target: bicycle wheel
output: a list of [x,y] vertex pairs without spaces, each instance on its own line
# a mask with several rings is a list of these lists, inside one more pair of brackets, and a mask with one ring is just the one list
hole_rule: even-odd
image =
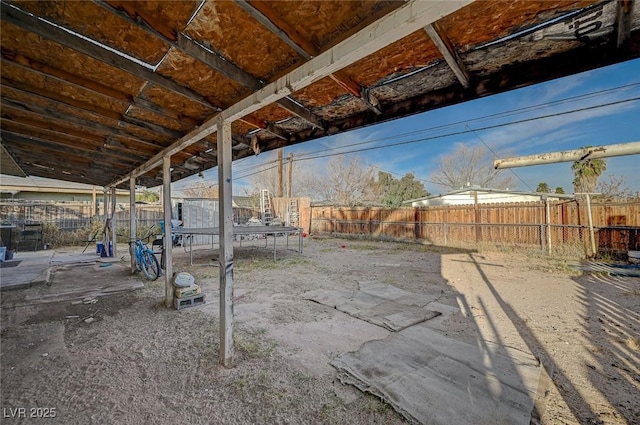
[[159,277],[160,273],[160,266],[157,259],[150,250],[145,250],[142,254],[142,264],[140,264],[142,271],[147,278],[151,280],[155,280]]

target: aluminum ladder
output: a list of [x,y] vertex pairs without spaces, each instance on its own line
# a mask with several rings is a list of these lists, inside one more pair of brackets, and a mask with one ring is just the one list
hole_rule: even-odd
[[273,212],[271,204],[271,201],[268,189],[261,189],[261,196],[260,203],[261,207],[262,221],[264,225],[269,225],[273,218]]

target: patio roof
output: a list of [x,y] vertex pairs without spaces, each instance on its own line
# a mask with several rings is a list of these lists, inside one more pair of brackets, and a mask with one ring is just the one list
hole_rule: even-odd
[[172,182],[217,166],[216,125],[220,117],[232,122],[234,160],[265,151],[327,136],[627,60],[640,57],[640,6],[634,1],[408,1],[180,1],[97,1],[1,1],[2,164],[4,173],[38,176],[102,186],[126,187],[129,176],[137,177],[139,185],[156,186],[162,183],[161,158],[170,155]]

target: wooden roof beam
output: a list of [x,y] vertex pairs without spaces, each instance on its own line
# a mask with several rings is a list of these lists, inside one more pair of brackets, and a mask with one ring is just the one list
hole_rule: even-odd
[[40,62],[15,52],[4,49],[2,49],[2,62],[7,63],[38,74],[39,75],[46,76],[62,82],[76,86],[92,92],[118,100],[126,102],[129,102],[133,99],[129,95],[111,87],[96,82]]
[[217,126],[221,119],[228,121],[235,121],[291,94],[371,54],[441,18],[473,2],[475,0],[454,0],[443,2],[431,2],[412,0],[338,44],[244,99],[219,114],[210,118],[198,127],[187,134],[173,144],[127,175],[112,182],[109,186],[117,186],[127,181],[132,175],[137,177],[155,168],[161,163],[164,156],[171,155],[199,141],[217,131]]
[[[219,53],[209,48],[204,46],[181,32],[177,33],[175,41],[167,37],[147,23],[141,23],[134,19],[127,13],[120,10],[109,5],[103,1],[96,1],[96,3],[108,10],[122,17],[129,22],[144,30],[151,35],[160,38],[167,43],[215,70],[226,77],[254,91],[264,87],[265,83],[239,67]],[[324,128],[325,124],[315,115],[301,105],[289,99],[282,99],[276,102],[282,107],[294,115],[296,115],[318,128]]]
[[0,79],[2,88],[11,88],[27,94],[34,95],[53,101],[95,113],[114,120],[120,120],[122,115],[119,112],[103,108],[81,100],[77,100],[71,97],[63,95],[61,93],[39,88],[23,83],[12,80],[3,77]]
[[283,140],[289,140],[289,135],[274,127],[274,125],[268,122],[252,116],[248,115],[239,119],[246,124],[258,129],[264,130]]
[[620,48],[628,44],[630,37],[633,17],[632,13],[634,6],[635,0],[619,0],[617,3],[617,15],[616,19],[617,35],[617,47]]
[[[318,48],[310,41],[298,33],[296,29],[285,21],[264,1],[253,1],[250,3],[245,0],[235,0],[236,4],[284,42],[292,48],[307,60],[309,60],[316,56],[319,52]],[[351,79],[344,71],[340,70],[330,75],[333,81],[334,81],[354,96],[358,98],[370,109],[380,115],[380,103],[372,94]],[[316,125],[316,127],[323,128],[323,126]]]
[[157,148],[158,144],[152,141],[141,139],[132,135],[121,128],[108,126],[95,122],[87,120],[57,111],[48,109],[40,106],[25,103],[3,97],[1,99],[4,108],[8,107],[45,117],[50,117],[54,119],[71,123],[98,131],[112,134],[129,139],[133,142],[140,145],[150,147]]
[[[87,91],[119,101],[125,102],[133,106],[174,119],[178,119],[196,127],[198,122],[190,117],[184,116],[174,112],[169,111],[147,100],[142,99],[136,96],[132,96],[96,82],[41,63],[21,55],[3,51],[1,61],[3,63],[7,63],[33,73],[62,82]],[[13,56],[13,61],[8,58]]]
[[21,177],[26,177],[27,175],[20,165],[16,162],[13,156],[4,146],[5,145],[0,144],[0,168],[4,174],[13,175]]
[[[83,143],[79,148],[90,147],[100,150],[108,147],[112,147],[117,151],[124,152],[122,154],[138,161],[140,160],[140,149],[130,149],[118,141],[110,141],[111,135],[105,136],[100,136],[90,133],[83,133],[77,130],[66,128],[62,128],[54,123],[38,121],[22,117],[12,117],[10,111],[7,115],[5,108],[2,112],[2,121],[6,122],[3,128],[10,128],[12,124],[33,129],[39,131],[56,135],[78,139]],[[157,152],[162,147],[156,146],[152,153],[147,153],[147,155]],[[111,153],[113,150],[106,149]]]
[[9,142],[33,145],[40,148],[47,148],[59,151],[65,154],[70,154],[95,160],[97,152],[110,158],[105,160],[110,164],[116,164],[128,167],[134,166],[138,162],[140,158],[133,155],[127,155],[126,159],[121,155],[112,153],[114,152],[103,148],[93,148],[89,146],[82,146],[82,144],[68,144],[38,137],[33,137],[13,132],[2,130],[0,134],[3,140]]
[[120,121],[151,131],[163,136],[174,139],[180,137],[183,133],[132,117],[110,110],[98,107],[83,101],[76,100],[58,93],[32,87],[28,85],[2,78],[0,86],[13,89],[26,94],[72,107],[87,112],[91,112],[113,120]]
[[156,73],[152,70],[127,58],[68,32],[61,28],[51,24],[20,9],[9,2],[1,1],[0,16],[2,20],[8,22],[62,45],[129,73],[137,77],[174,92],[210,108],[217,108],[205,98],[194,91]]
[[250,3],[245,0],[235,0],[236,5],[238,6],[255,19],[262,25],[288,45],[299,54],[307,60],[311,59],[320,52],[315,45],[298,33],[298,31],[283,20],[264,1],[253,1]]
[[464,88],[470,88],[470,78],[469,73],[453,44],[443,29],[435,22],[425,26],[424,29],[434,43],[457,78]]

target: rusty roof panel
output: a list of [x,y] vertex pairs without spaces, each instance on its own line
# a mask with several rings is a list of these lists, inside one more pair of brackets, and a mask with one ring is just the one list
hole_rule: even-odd
[[343,96],[348,93],[348,92],[330,77],[326,77],[315,83],[294,93],[295,98],[306,106],[310,108],[320,107],[332,102],[336,99]]
[[155,86],[147,85],[141,93],[140,96],[152,102],[160,107],[178,114],[192,118],[200,122],[210,116],[213,112],[212,108],[208,108],[201,104],[190,100],[183,96],[178,95],[168,90]]
[[381,82],[377,83],[371,91],[383,104],[391,104],[409,99],[423,93],[440,90],[449,87],[458,83],[456,77],[444,61],[442,61],[431,66],[417,69],[412,73],[406,73],[400,74],[394,78],[387,78]]
[[358,98],[351,95],[344,95],[331,103],[321,108],[317,108],[313,111],[324,120],[327,121],[348,117],[364,111],[368,110],[367,106]]
[[124,11],[131,17],[135,19],[140,18],[147,24],[166,37],[172,40],[176,40],[176,31],[182,31],[197,8],[200,2],[193,0],[151,1],[125,0],[108,0],[105,2],[117,9]]
[[24,56],[62,70],[115,88],[129,95],[136,95],[143,85],[144,81],[116,68],[94,59],[76,52],[57,43],[44,39],[36,34],[25,31],[9,23],[2,22],[1,31],[1,43],[4,56],[6,51],[17,52]]
[[[405,5],[405,1],[335,1],[305,0],[270,2],[258,0],[244,2],[187,0],[178,2],[110,0],[106,2],[2,2],[2,129],[16,132],[15,142],[3,140],[2,145],[28,173],[105,184],[133,170],[122,163],[134,153],[135,162],[141,164],[216,115],[220,108],[229,108],[275,78],[285,75],[305,61],[352,35],[376,19]],[[263,151],[413,114],[640,56],[640,4],[627,14],[623,2],[536,0],[479,0],[436,22],[437,31],[451,42],[470,78],[469,88],[464,88],[423,28],[328,76],[324,72],[318,80],[279,101],[264,105],[232,125],[235,159],[254,154],[247,144],[251,133],[259,136]],[[216,133],[212,133],[172,156],[173,180],[191,175],[215,164]],[[71,157],[69,165],[79,168],[74,177],[60,175],[56,161],[68,156],[55,150],[56,142],[75,143],[81,138],[95,144],[95,156],[85,153]],[[152,64],[162,60],[157,69],[134,62],[20,12],[20,7]],[[29,136],[55,139],[35,152]],[[140,177],[139,182],[158,183],[158,168]],[[364,91],[376,106],[369,105],[359,97]]]
[[325,49],[333,45],[387,13],[405,3],[400,1],[379,1],[359,0],[335,2],[316,0],[295,0],[291,1],[265,2],[261,1],[251,3],[266,3],[282,19],[295,27],[300,34],[315,45],[318,50]]
[[[250,16],[231,1],[207,2],[184,32],[219,53],[236,65],[257,78],[266,81],[283,69],[287,68],[301,59],[295,51],[267,29],[260,25]],[[239,36],[229,37],[231,33]]]
[[156,64],[168,50],[169,46],[161,40],[149,37],[146,32],[96,4],[88,1],[79,1],[71,2],[56,0],[51,0],[35,2],[28,0],[20,0],[16,2],[21,8],[86,36],[151,64]]
[[542,1],[516,0],[508,2],[497,0],[477,1],[465,7],[454,14],[442,18],[439,22],[440,26],[446,33],[456,47],[462,51],[509,35],[526,27],[549,20],[562,14],[594,4],[597,1],[558,1],[554,0]]
[[345,71],[351,75],[354,75],[354,79],[365,86],[370,86],[380,79],[386,76],[407,70],[409,71],[419,67],[427,66],[437,60],[443,58],[424,30],[420,30],[399,41],[394,43],[370,56],[348,67]]
[[49,97],[48,93],[58,96],[61,99],[67,99],[84,103],[93,106],[97,109],[103,109],[121,114],[125,112],[128,106],[126,102],[116,100],[109,97],[97,95],[86,90],[37,73],[27,71],[10,63],[3,63],[2,68],[2,77],[3,81],[7,79],[24,86],[27,91]]
[[146,121],[152,124],[154,124],[169,130],[173,130],[177,132],[185,132],[191,129],[192,127],[178,120],[152,112],[133,106],[129,110],[127,113],[128,116]]
[[209,67],[182,52],[173,49],[167,56],[158,69],[158,73],[173,79],[182,85],[187,86],[193,89],[197,92],[207,97],[213,105],[222,108],[227,107],[248,95],[250,91],[234,81],[213,70]]
[[257,111],[252,115],[262,120],[270,122],[276,122],[281,120],[286,119],[292,116],[290,112],[281,107],[280,107],[275,104],[271,104]]

